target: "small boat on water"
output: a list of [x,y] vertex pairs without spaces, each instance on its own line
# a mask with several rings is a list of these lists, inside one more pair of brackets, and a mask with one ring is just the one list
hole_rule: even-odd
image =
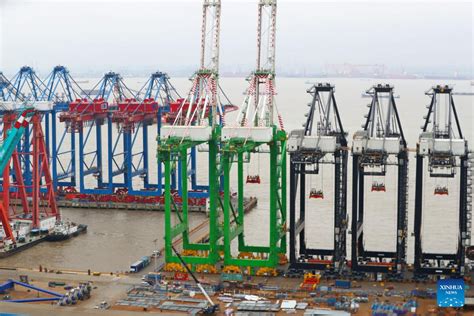
[[71,222],[57,222],[52,231],[46,238],[47,241],[61,241],[66,240],[72,237],[78,236],[78,235],[87,231],[87,225],[82,224],[78,224]]

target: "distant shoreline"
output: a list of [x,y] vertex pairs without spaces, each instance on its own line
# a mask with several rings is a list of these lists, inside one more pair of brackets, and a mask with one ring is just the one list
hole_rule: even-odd
[[[358,77],[346,76],[327,76],[323,75],[305,76],[279,75],[277,73],[277,78],[302,79],[312,80],[317,79],[357,79],[366,80],[370,79],[387,80],[445,80],[468,81],[473,81],[474,78],[470,78],[445,76],[418,76],[408,77],[394,76],[368,77],[362,76]],[[83,75],[75,74],[74,77],[80,80],[87,79],[96,78],[100,78],[103,76],[98,74],[90,75]],[[127,78],[148,78],[150,74],[125,74],[121,73],[122,77]],[[238,74],[240,75],[220,75],[220,78],[245,78],[249,75]],[[170,78],[180,79],[184,78],[185,79],[189,78],[189,76],[179,75],[174,75],[170,74]]]

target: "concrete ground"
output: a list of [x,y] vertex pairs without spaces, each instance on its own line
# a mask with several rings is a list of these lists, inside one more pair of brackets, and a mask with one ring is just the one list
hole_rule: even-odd
[[[40,316],[45,315],[132,315],[144,312],[142,311],[120,310],[115,309],[103,310],[94,309],[98,304],[105,300],[112,306],[117,300],[125,298],[130,287],[141,283],[141,273],[136,275],[112,275],[90,276],[84,273],[72,274],[58,274],[18,269],[20,270],[0,270],[0,283],[10,278],[18,280],[20,275],[27,275],[31,283],[46,287],[49,281],[62,281],[69,285],[76,285],[80,282],[86,282],[91,281],[93,288],[90,299],[80,302],[76,305],[63,307],[48,303],[0,303],[0,313],[16,313],[24,315]],[[356,285],[364,289],[382,290],[392,285],[398,290],[409,290],[416,287],[425,288],[433,288],[436,284],[392,283],[361,282]],[[296,288],[302,279],[294,279],[253,277],[251,282],[290,288]],[[416,300],[420,303],[419,315],[437,315],[435,300]],[[361,303],[361,308],[356,315],[369,315],[371,303],[376,298],[372,298],[369,303]],[[216,275],[200,275],[201,278],[215,281],[220,277]],[[152,315],[157,314],[163,315],[171,313],[162,313],[150,310],[145,313]],[[61,287],[51,289],[62,294],[65,290]],[[387,299],[392,302],[400,301],[400,298],[392,297]],[[297,301],[312,300],[305,297],[299,297]],[[465,312],[460,315],[474,315],[470,312]],[[267,296],[261,292],[252,294]],[[455,311],[446,311],[448,316]],[[276,315],[285,315],[285,312],[280,312]],[[331,285],[332,281],[321,284]],[[218,302],[217,297],[213,297],[214,301]],[[222,303],[221,312],[225,309]],[[304,314],[300,311],[296,315]],[[471,289],[469,294],[473,294]]]
[[[0,275],[0,283],[10,279],[19,280],[19,275],[28,275],[30,283],[46,286],[49,281],[62,281],[68,284],[74,285],[80,282],[86,282],[91,281],[93,288],[90,299],[84,301],[80,301],[77,305],[63,307],[46,303],[37,304],[35,303],[26,303],[22,304],[14,303],[0,303],[0,313],[6,312],[23,314],[35,316],[40,315],[105,315],[128,315],[131,313],[106,310],[98,310],[94,308],[101,302],[105,301],[112,304],[117,300],[125,296],[128,289],[133,285],[141,282],[138,276],[112,276],[108,275],[94,276],[89,276],[86,274],[65,274],[47,273],[35,271],[19,269],[20,270],[1,270]],[[61,287],[57,287],[49,289],[61,293],[67,292]]]

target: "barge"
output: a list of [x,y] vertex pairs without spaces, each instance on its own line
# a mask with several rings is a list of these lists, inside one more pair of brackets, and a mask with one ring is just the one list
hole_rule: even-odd
[[27,217],[25,218],[16,218],[12,220],[10,224],[14,231],[15,241],[5,238],[5,233],[1,224],[0,233],[1,238],[0,245],[0,258],[4,258],[12,255],[29,248],[45,240],[54,226],[57,219],[53,216],[51,217],[41,218],[39,228],[33,228],[31,219]]

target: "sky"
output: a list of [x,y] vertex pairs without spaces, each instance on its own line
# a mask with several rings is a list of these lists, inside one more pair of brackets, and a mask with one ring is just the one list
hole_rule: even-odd
[[[157,68],[173,74],[189,74],[198,67],[201,15],[201,0],[82,0],[0,0],[0,70],[10,74],[26,64],[45,72],[58,64],[66,65],[75,74],[102,73],[109,70],[146,73]],[[278,4],[276,68],[285,74],[320,71],[328,64],[383,64],[394,71],[427,72],[445,71],[472,74],[474,59],[473,21],[474,9],[471,1],[350,1],[320,1],[280,0]],[[222,73],[249,72],[255,64],[256,44],[257,1],[222,0],[222,11],[220,63]]]

